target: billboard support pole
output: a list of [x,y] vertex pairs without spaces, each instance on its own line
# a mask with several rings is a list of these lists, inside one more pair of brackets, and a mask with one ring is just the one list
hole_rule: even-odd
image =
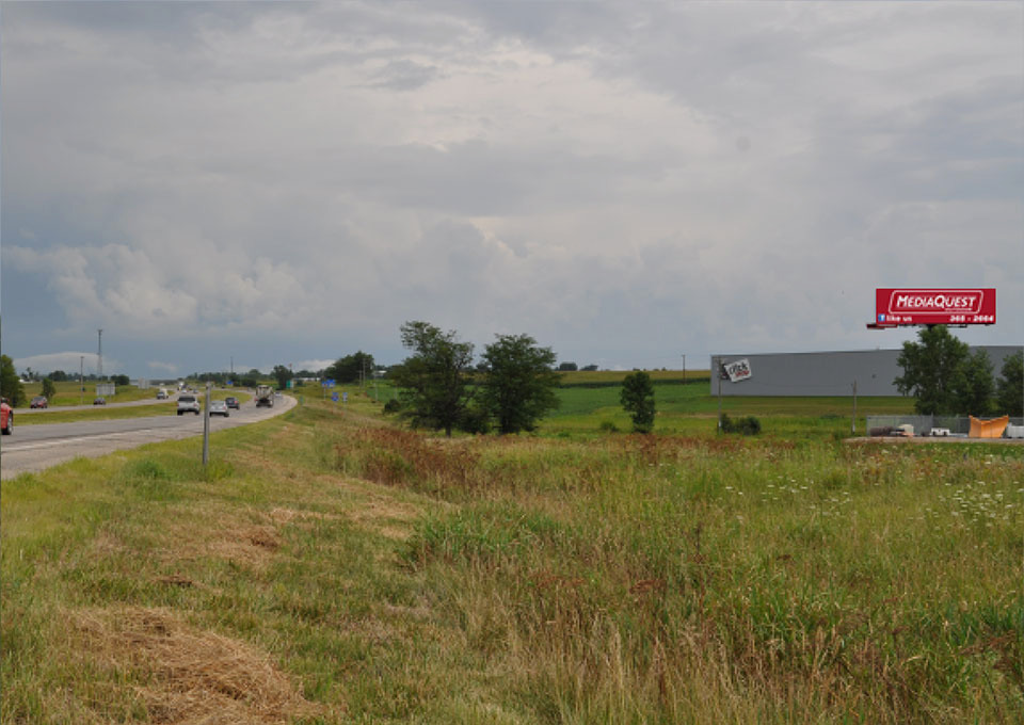
[[721,368],[721,362],[720,358],[716,358],[716,375],[718,382],[718,420],[717,427],[719,435],[722,431],[722,404],[721,385],[722,381]]
[[853,409],[851,421],[851,433],[856,434],[856,418],[857,396],[857,382],[855,379],[852,384],[853,398]]

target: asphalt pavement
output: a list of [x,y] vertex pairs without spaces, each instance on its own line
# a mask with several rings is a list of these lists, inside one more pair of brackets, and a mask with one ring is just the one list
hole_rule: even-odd
[[[7,479],[22,473],[38,471],[77,457],[97,457],[119,450],[128,449],[149,443],[180,439],[201,435],[203,431],[203,416],[191,414],[180,415],[163,413],[155,416],[135,418],[24,426],[15,426],[13,435],[3,437],[0,443],[0,477]],[[292,396],[279,396],[273,408],[257,408],[254,401],[243,404],[240,410],[231,410],[229,417],[211,416],[211,432],[256,422],[284,413],[296,405],[297,401]],[[61,410],[72,409],[61,406]]]

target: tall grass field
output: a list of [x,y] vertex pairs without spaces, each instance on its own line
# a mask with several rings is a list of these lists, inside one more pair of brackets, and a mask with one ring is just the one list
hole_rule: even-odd
[[[281,418],[212,435],[210,466],[203,470],[198,439],[160,444],[2,481],[1,611],[3,723],[1018,723],[1024,721],[1024,453],[1020,446],[854,444],[793,421],[830,415],[827,402],[805,414],[764,412],[765,435],[750,438],[657,427],[655,436],[596,431],[612,410],[567,405],[534,436],[444,438],[403,428],[381,415],[371,392],[337,406],[312,396]],[[715,424],[712,411],[695,410],[678,418]],[[679,406],[708,406],[684,397]]]

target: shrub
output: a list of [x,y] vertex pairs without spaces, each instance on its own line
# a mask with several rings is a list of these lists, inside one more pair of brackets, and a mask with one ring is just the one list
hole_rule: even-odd
[[726,433],[739,433],[745,435],[758,435],[761,431],[761,425],[759,419],[754,416],[749,416],[733,420],[727,414],[723,414],[722,419],[722,431]]
[[619,432],[619,429],[613,421],[605,420],[600,423],[599,429],[603,432],[612,433]]

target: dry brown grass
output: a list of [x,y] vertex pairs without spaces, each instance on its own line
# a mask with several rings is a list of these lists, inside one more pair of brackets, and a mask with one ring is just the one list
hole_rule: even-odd
[[288,722],[294,718],[316,716],[317,708],[300,694],[290,679],[277,669],[266,654],[247,644],[190,626],[169,610],[137,607],[116,607],[65,612],[70,624],[71,654],[98,667],[139,682],[133,687],[137,696],[144,705],[151,722],[167,725],[196,725],[212,723],[233,723],[259,725]]
[[189,515],[175,519],[163,532],[165,545],[158,550],[161,560],[165,563],[196,560],[207,557],[221,558],[256,571],[263,571],[282,544],[278,528],[271,523],[255,523],[251,520],[243,520],[237,511],[232,515],[225,511],[190,509]]

